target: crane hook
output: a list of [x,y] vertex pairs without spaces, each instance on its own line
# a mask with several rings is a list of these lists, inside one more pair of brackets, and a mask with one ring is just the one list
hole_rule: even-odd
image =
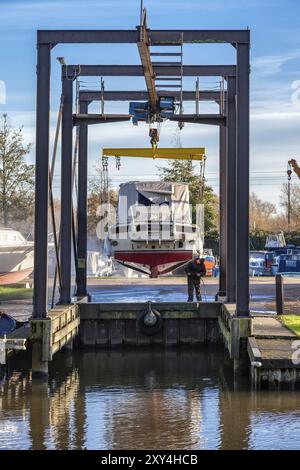
[[287,170],[288,182],[289,180],[290,182],[292,173],[291,166],[292,161],[290,161],[292,160],[288,161],[288,168]]

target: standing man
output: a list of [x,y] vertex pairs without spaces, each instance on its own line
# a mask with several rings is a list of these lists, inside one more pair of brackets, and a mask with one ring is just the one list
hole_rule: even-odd
[[204,263],[205,259],[198,256],[196,256],[194,260],[190,261],[185,267],[185,271],[187,275],[188,291],[188,302],[193,302],[194,290],[195,288],[196,297],[197,301],[202,301],[200,284],[201,276],[206,276],[206,268]]

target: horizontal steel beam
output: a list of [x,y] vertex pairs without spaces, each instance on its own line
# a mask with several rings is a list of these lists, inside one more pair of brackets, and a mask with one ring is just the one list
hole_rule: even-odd
[[79,125],[83,123],[88,125],[95,124],[109,123],[116,122],[128,121],[131,119],[131,115],[112,114],[108,115],[94,114],[74,114],[73,117],[73,125],[75,126]]
[[[125,91],[104,91],[104,100],[109,101],[140,101],[149,99],[148,92],[146,91]],[[102,95],[100,91],[83,90],[79,92],[79,100],[87,102],[99,101],[102,99]],[[199,92],[199,101],[220,101],[220,92],[213,90],[204,90]],[[183,101],[196,101],[196,91],[183,91]],[[163,91],[158,91],[158,96],[174,96],[179,98],[180,94],[180,91]]]
[[[144,76],[143,66],[139,65],[67,65],[62,67],[62,77],[67,76],[71,78],[77,75],[84,76]],[[236,76],[236,65],[183,65],[183,76],[191,76],[195,77],[200,76]],[[168,66],[161,65],[159,66],[152,66],[156,77],[178,76],[177,77],[181,75],[181,67],[172,65]]]
[[[73,114],[73,125],[78,125],[82,123],[88,124],[97,124],[113,122],[129,121],[132,117],[130,115],[114,114],[103,115],[99,114]],[[218,114],[198,114],[200,115],[192,114],[173,115],[169,119],[172,121],[177,121],[190,123],[194,123],[214,125],[226,125],[226,117]]]
[[226,124],[226,117],[221,115],[215,114],[198,114],[200,115],[192,114],[183,114],[179,115],[180,114],[172,116],[169,119],[172,121],[176,121],[189,123],[204,124],[212,125],[225,126]]
[[179,52],[150,52],[150,55],[156,57],[181,57],[181,53]]
[[161,159],[169,159],[202,161],[204,158],[206,150],[203,146],[199,148],[103,148],[102,155],[108,157],[108,156],[123,157],[131,157]]
[[[183,43],[228,43],[232,44],[241,43],[250,43],[250,37],[249,30],[148,30],[148,35],[152,45],[171,45],[180,44],[182,37]],[[139,39],[137,30],[39,30],[37,34],[38,44],[50,44],[53,46],[60,43],[106,43],[123,43],[132,44],[137,43]]]
[[181,42],[186,43],[250,43],[250,34],[249,30],[149,30],[148,35],[151,41],[151,45],[159,45],[180,44]]

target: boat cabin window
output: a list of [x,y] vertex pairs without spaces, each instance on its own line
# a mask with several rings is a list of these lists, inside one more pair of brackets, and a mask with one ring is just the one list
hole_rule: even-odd
[[9,243],[24,242],[24,237],[23,239],[22,235],[17,232],[12,232],[14,233],[8,232],[0,232],[0,243]]
[[6,233],[2,233],[4,232],[0,233],[0,244],[1,242],[4,243],[8,241],[8,234]]

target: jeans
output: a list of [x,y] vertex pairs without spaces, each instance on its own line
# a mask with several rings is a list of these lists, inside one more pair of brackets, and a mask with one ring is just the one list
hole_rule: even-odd
[[201,301],[202,300],[201,295],[200,281],[200,277],[196,276],[187,276],[188,288],[188,301],[193,301],[194,293],[194,289],[195,291],[197,301]]

